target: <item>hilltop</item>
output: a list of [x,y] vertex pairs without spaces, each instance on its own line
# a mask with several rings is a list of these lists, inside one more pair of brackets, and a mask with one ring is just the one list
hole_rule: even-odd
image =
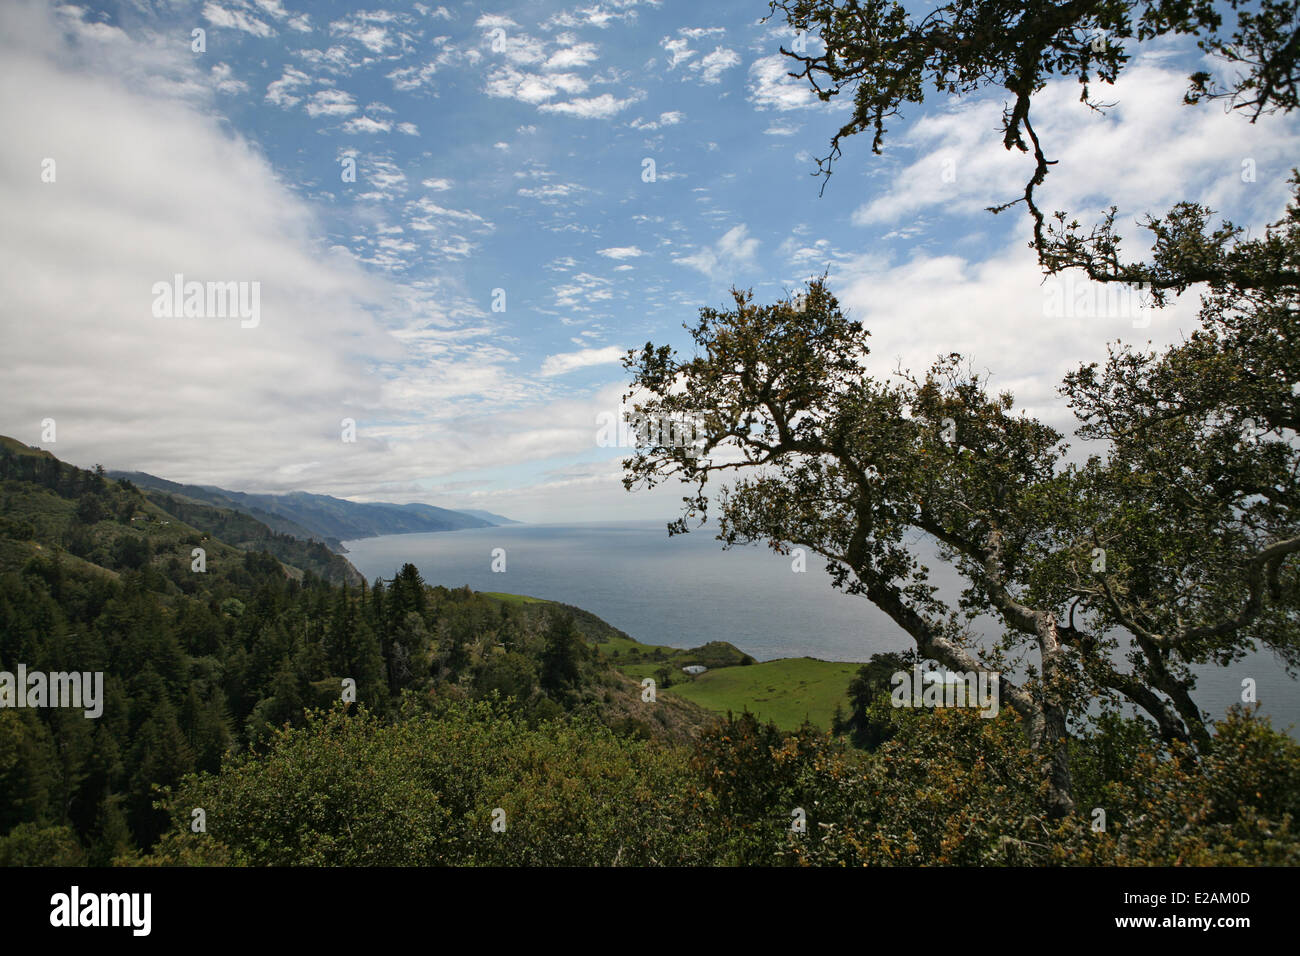
[[210,485],[182,484],[141,472],[109,471],[108,477],[127,480],[149,492],[165,493],[176,499],[212,505],[250,515],[274,530],[300,538],[322,542],[336,552],[345,553],[341,541],[393,534],[435,532],[487,527],[518,523],[511,519],[483,511],[457,511],[419,503],[354,502],[329,496],[298,491],[282,494],[253,494],[229,490]]
[[64,463],[48,452],[0,435],[0,571],[20,569],[32,556],[56,554],[69,563],[89,565],[96,573],[113,577],[123,568],[137,569],[166,554],[166,565],[189,566],[193,547],[203,547],[214,567],[229,568],[228,559],[248,553],[265,553],[279,562],[288,576],[299,579],[307,572],[334,583],[360,584],[362,576],[349,562],[322,543],[278,531],[237,510],[152,491],[145,492],[128,479],[112,480],[101,468],[91,472]]

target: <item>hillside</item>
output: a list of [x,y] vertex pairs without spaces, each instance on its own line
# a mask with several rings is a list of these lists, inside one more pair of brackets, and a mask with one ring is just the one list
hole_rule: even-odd
[[361,576],[348,561],[321,543],[274,531],[246,514],[141,490],[128,480],[114,481],[101,471],[89,472],[63,463],[49,453],[0,436],[0,479],[3,489],[0,499],[0,570],[17,570],[35,554],[52,554],[84,562],[106,574],[114,574],[124,566],[138,569],[145,564],[189,567],[192,547],[203,546],[208,562],[245,553],[265,552],[281,562],[291,578],[309,572],[333,583],[360,584]]
[[53,672],[69,668],[102,675],[102,720],[71,719],[58,707],[0,708],[0,861],[107,863],[120,853],[150,847],[166,825],[154,788],[174,786],[191,771],[217,772],[232,757],[268,742],[277,728],[300,725],[309,710],[354,702],[387,721],[414,709],[433,713],[466,702],[481,703],[533,726],[574,716],[602,726],[618,739],[685,745],[714,719],[706,709],[679,697],[643,702],[640,684],[614,667],[597,646],[621,635],[602,620],[577,608],[426,585],[409,563],[391,580],[370,586],[324,544],[278,533],[245,513],[213,505],[64,463],[46,451],[0,438],[0,671]]
[[498,526],[520,524],[521,522],[496,514],[492,512],[479,509],[458,509],[459,513],[469,515],[486,521],[490,524]]
[[[183,569],[189,567],[188,548],[202,544],[210,560],[233,558],[236,552],[266,552],[279,561],[291,578],[309,572],[334,584],[362,585],[362,576],[344,559],[318,540],[304,540],[288,530],[275,530],[245,511],[214,503],[235,500],[214,487],[183,485],[143,475],[157,486],[137,489],[136,478],[97,479],[93,472],[81,472],[88,485],[102,479],[108,499],[102,507],[87,506],[90,518],[103,510],[105,519],[89,523],[76,517],[81,497],[62,497],[51,490],[7,485],[0,515],[0,570],[18,570],[34,555],[54,554],[92,574],[117,577],[121,553],[147,552],[152,562]],[[758,663],[728,643],[715,642],[687,650],[643,644],[582,608],[510,594],[486,594],[488,598],[509,604],[536,629],[557,612],[572,616],[576,630],[610,666],[598,679],[599,694],[590,699],[607,720],[626,721],[639,709],[640,680],[653,676],[659,684],[661,726],[652,732],[680,738],[715,715],[748,710],[789,730],[806,720],[827,728],[836,705],[844,705],[847,685],[857,666],[802,659]],[[4,438],[4,452],[28,461],[58,463],[51,454]],[[311,534],[290,518],[247,506],[285,528]],[[698,664],[709,668],[704,674],[688,675],[681,668]],[[191,574],[176,577],[181,586],[193,587]],[[130,543],[147,538],[148,545]]]
[[322,542],[337,552],[341,551],[338,539],[324,536],[303,526],[290,518],[261,508],[238,502],[227,492],[213,486],[201,486],[178,483],[142,472],[127,472],[109,470],[107,475],[116,480],[127,480],[147,493],[158,492],[178,499],[241,512],[259,521],[275,531],[305,540],[314,540]]
[[275,530],[301,538],[323,542],[337,552],[343,552],[341,541],[392,534],[449,531],[515,522],[484,512],[472,514],[419,503],[398,504],[375,502],[357,503],[329,496],[299,492],[283,494],[252,494],[208,486],[181,484],[144,473],[112,471],[110,477],[129,480],[139,487],[168,493],[173,496],[245,513]]

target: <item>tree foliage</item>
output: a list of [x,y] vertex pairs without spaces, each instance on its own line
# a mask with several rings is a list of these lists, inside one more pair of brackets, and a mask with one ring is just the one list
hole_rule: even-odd
[[[628,489],[676,479],[695,489],[670,531],[680,533],[708,516],[710,478],[735,476],[718,494],[719,536],[726,546],[763,540],[780,552],[798,544],[824,556],[836,587],[867,597],[916,641],[918,652],[956,671],[994,673],[1002,700],[1026,719],[1034,744],[1053,755],[1054,792],[1062,811],[1070,806],[1066,724],[1095,697],[1124,700],[1146,712],[1168,739],[1210,744],[1203,714],[1192,700],[1194,663],[1232,661],[1261,643],[1296,663],[1300,518],[1294,507],[1300,464],[1293,426],[1300,376],[1292,347],[1297,332],[1294,297],[1272,292],[1224,292],[1206,298],[1201,333],[1158,356],[1116,348],[1104,369],[1085,365],[1063,385],[1086,438],[1105,440],[1108,454],[1072,462],[1061,434],[1015,408],[1011,394],[995,394],[954,355],[939,358],[921,379],[903,371],[883,382],[865,371],[867,332],[846,316],[823,281],[813,281],[801,298],[762,305],[736,290],[731,309],[701,308],[690,357],[651,343],[628,356],[636,414],[650,420],[693,420],[701,437],[695,445],[644,444],[624,464]],[[957,602],[942,600],[910,547],[918,534],[930,537],[968,586]],[[990,615],[1005,628],[999,645],[982,647],[972,626],[979,615]],[[1293,253],[1300,239],[1294,207],[1278,232]],[[1018,682],[1007,674],[1028,651],[1035,656]]]
[[1008,96],[1002,126],[1004,148],[1032,155],[1034,166],[1019,198],[989,207],[996,213],[1023,202],[1033,218],[1033,246],[1047,272],[1080,266],[1095,280],[1145,284],[1160,294],[1200,281],[1235,283],[1239,288],[1273,287],[1280,280],[1296,284],[1295,264],[1282,271],[1265,267],[1257,249],[1232,254],[1231,246],[1241,232],[1230,224],[1205,232],[1209,211],[1194,203],[1182,203],[1163,218],[1146,220],[1158,243],[1153,263],[1125,263],[1120,257],[1113,207],[1104,221],[1086,232],[1063,211],[1049,216],[1038,204],[1035,192],[1056,163],[1035,130],[1031,112],[1034,99],[1051,80],[1074,78],[1080,84],[1080,99],[1097,112],[1109,106],[1097,96],[1097,86],[1114,84],[1140,45],[1175,36],[1194,37],[1200,49],[1224,65],[1219,76],[1201,69],[1189,76],[1186,104],[1220,99],[1255,121],[1266,114],[1291,112],[1300,101],[1300,4],[1295,0],[1229,0],[1225,5],[1201,0],[956,0],[914,14],[896,0],[775,0],[770,5],[795,30],[814,34],[824,44],[821,52],[782,51],[795,64],[791,75],[803,78],[824,102],[844,94],[852,98],[852,114],[831,139],[829,153],[818,162],[819,173],[828,178],[847,138],[870,130],[873,152],[881,153],[889,122],[909,104],[922,104],[929,89],[940,95],[963,97],[994,89]]

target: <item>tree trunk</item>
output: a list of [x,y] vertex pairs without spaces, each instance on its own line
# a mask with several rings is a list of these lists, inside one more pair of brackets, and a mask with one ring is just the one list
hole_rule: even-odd
[[1051,815],[1057,818],[1069,815],[1074,809],[1069,758],[1069,739],[1067,731],[1068,710],[1063,701],[1061,683],[1064,677],[1061,667],[1064,657],[1054,614],[1042,614],[1038,622],[1038,635],[1042,662],[1043,700],[1041,721],[1034,721],[1035,738],[1034,747],[1050,755],[1049,781],[1050,785],[1049,800]]

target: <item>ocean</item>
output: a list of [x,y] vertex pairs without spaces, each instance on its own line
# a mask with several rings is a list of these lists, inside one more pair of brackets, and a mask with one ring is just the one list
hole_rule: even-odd
[[[873,653],[911,648],[911,638],[864,598],[835,591],[820,559],[809,553],[804,573],[792,571],[793,557],[777,555],[762,545],[724,549],[708,528],[670,537],[662,521],[622,521],[564,525],[532,524],[421,534],[391,535],[345,542],[349,559],[368,579],[391,578],[404,562],[414,563],[429,584],[531,595],[582,607],[642,642],[687,648],[714,640],[727,641],[759,660],[804,656],[833,661],[866,661]],[[1216,717],[1241,697],[1243,677],[1254,678],[1262,710],[1280,727],[1300,723],[1300,683],[1288,677],[1270,653],[1253,653],[1233,666],[1198,668],[1197,703]],[[924,544],[916,545],[945,596],[956,594],[957,580]],[[494,549],[504,550],[504,571],[492,571]]]

